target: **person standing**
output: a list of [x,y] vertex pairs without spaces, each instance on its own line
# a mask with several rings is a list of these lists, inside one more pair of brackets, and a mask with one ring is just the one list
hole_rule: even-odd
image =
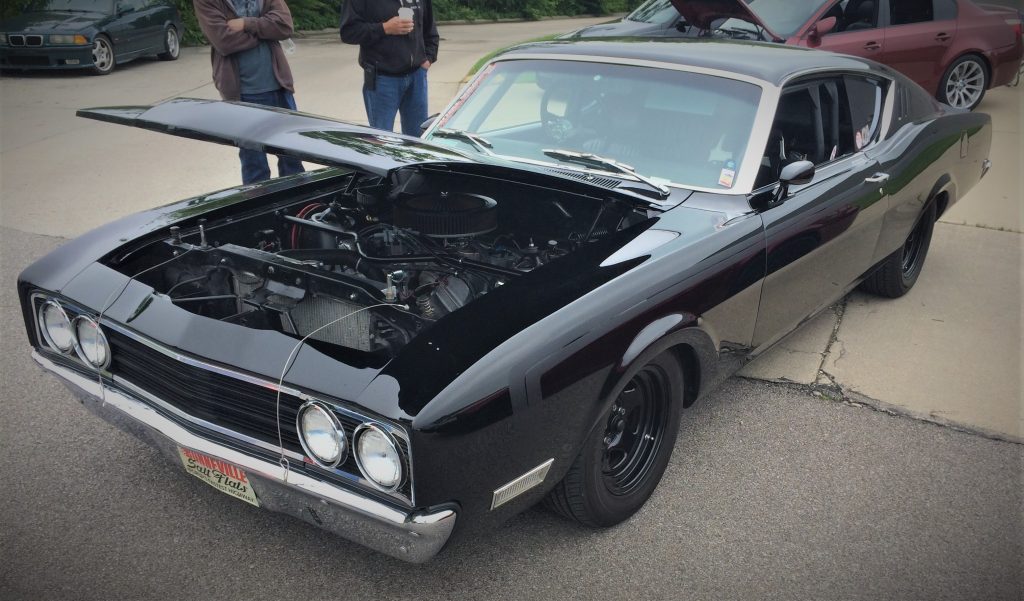
[[[239,100],[250,103],[295,110],[293,77],[280,42],[291,37],[293,30],[292,16],[285,0],[192,0],[200,27],[210,43],[213,80],[223,100]],[[266,154],[255,150],[239,149],[243,185],[270,179],[271,172]],[[300,160],[280,155],[278,159],[278,170],[280,177],[305,171]]]
[[421,133],[420,126],[428,117],[427,71],[437,60],[439,37],[434,19],[431,0],[345,0],[341,12],[340,35],[343,42],[360,46],[359,63],[364,73],[363,97],[368,120],[372,127],[393,131],[396,113],[400,114],[402,134],[418,137]]

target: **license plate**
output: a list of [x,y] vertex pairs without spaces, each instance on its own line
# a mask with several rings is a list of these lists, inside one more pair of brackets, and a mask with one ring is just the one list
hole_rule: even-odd
[[179,447],[179,454],[187,472],[219,490],[225,493],[255,506],[259,507],[259,502],[248,478],[244,471],[232,465],[193,450]]

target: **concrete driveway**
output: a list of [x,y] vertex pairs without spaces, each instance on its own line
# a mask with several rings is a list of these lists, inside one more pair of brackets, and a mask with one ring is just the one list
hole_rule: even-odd
[[[942,218],[919,285],[903,299],[886,301],[855,293],[746,367],[745,379],[735,379],[684,418],[683,434],[662,487],[642,513],[621,527],[600,533],[578,528],[536,509],[499,530],[460,542],[427,567],[407,567],[281,517],[253,511],[174,471],[144,446],[84,414],[60,387],[37,372],[25,352],[13,282],[18,270],[62,241],[125,214],[238,183],[237,150],[74,118],[75,108],[150,103],[177,96],[215,98],[206,49],[186,49],[178,62],[137,61],[104,78],[77,74],[16,75],[0,78],[0,277],[0,376],[5,384],[0,432],[0,596],[7,598],[416,598],[789,598],[1014,599],[1022,595],[1022,447],[1022,434],[1021,235],[1022,224],[1021,111],[1024,95],[1019,89],[993,90],[980,109],[994,115],[993,170],[980,186]],[[328,35],[299,40],[293,60],[300,110],[365,123],[354,49]],[[444,27],[441,60],[431,71],[431,110],[441,110],[473,62],[495,47],[600,21],[600,19]]]

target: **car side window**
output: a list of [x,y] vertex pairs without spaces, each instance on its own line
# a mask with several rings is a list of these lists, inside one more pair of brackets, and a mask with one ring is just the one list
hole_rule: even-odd
[[878,28],[878,10],[879,2],[875,0],[845,0],[836,3],[823,17],[835,16],[837,20],[836,25],[828,35],[833,34],[873,29]]
[[848,75],[843,78],[845,91],[844,106],[840,112],[839,156],[844,156],[858,151],[873,143],[878,134],[881,114],[883,87],[877,80]]
[[890,25],[894,26],[908,24],[933,21],[935,13],[933,4],[934,0],[890,0]]
[[797,84],[784,90],[781,96],[755,187],[761,187],[777,181],[783,167],[794,162],[808,160],[817,165],[831,161],[849,152],[842,138],[844,121],[842,113],[847,102],[843,97],[844,89],[842,79],[830,78]]

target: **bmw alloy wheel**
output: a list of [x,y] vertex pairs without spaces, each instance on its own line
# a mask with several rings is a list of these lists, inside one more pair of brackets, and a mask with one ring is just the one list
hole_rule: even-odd
[[102,36],[97,36],[94,41],[92,53],[95,73],[102,75],[109,73],[113,70],[115,63],[113,48],[109,40]]
[[945,82],[945,95],[949,104],[956,108],[971,109],[979,102],[984,92],[986,75],[983,66],[974,60],[965,60],[954,67]]
[[170,26],[166,28],[165,37],[165,51],[157,55],[161,60],[170,61],[176,60],[179,56],[180,52],[180,39],[177,31],[174,27]]

